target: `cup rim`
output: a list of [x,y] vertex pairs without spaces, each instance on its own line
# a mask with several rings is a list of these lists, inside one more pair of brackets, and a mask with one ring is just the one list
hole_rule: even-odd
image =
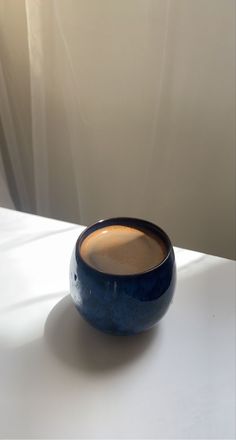
[[[111,218],[102,219],[98,221],[91,224],[85,228],[79,236],[76,242],[75,247],[75,253],[77,263],[79,258],[88,269],[93,271],[98,274],[110,277],[121,278],[121,279],[128,278],[132,278],[142,276],[151,273],[156,270],[160,268],[168,259],[173,248],[170,238],[167,234],[161,227],[150,221],[134,217],[109,217]],[[127,274],[118,274],[102,271],[94,267],[85,261],[81,254],[80,250],[82,243],[86,237],[90,235],[89,231],[94,232],[93,229],[97,227],[98,228],[94,230],[100,229],[106,226],[116,225],[125,226],[135,227],[135,224],[145,228],[157,233],[161,238],[164,242],[167,248],[167,252],[165,258],[158,264],[149,268],[144,271],[135,273]]]

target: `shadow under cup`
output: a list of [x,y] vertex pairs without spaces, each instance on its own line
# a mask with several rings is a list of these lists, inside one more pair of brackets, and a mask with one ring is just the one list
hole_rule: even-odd
[[[103,332],[121,335],[129,335],[142,332],[154,326],[165,314],[172,300],[176,279],[175,257],[172,244],[167,234],[159,227],[145,220],[123,217],[125,218],[114,218],[100,221],[85,229],[79,237],[72,254],[70,268],[70,292],[75,305],[80,314],[92,325]],[[86,237],[99,229],[116,225],[130,227],[151,235],[164,243],[166,250],[166,254],[163,260],[157,265],[139,273],[129,274],[115,274],[103,272],[88,264],[81,255],[81,246]]]

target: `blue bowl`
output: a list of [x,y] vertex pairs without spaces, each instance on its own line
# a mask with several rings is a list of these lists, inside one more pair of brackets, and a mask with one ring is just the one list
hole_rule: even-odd
[[[129,335],[145,331],[154,326],[165,314],[172,300],[176,279],[176,271],[174,251],[170,240],[166,233],[159,227],[147,221],[133,218],[127,218],[113,218],[100,221],[85,229],[79,237],[72,254],[70,269],[70,287],[71,295],[77,309],[84,318],[92,325],[103,332],[121,335]],[[81,244],[86,237],[96,230],[111,225],[121,225],[139,228],[150,231],[158,235],[164,242],[167,248],[167,254],[164,260],[158,265],[144,272],[132,275],[117,275],[101,272],[92,267],[83,260],[80,253]]]

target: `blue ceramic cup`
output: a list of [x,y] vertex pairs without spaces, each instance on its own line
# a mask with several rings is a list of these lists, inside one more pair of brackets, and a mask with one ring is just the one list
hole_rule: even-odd
[[[125,218],[113,218],[100,221],[85,229],[79,237],[72,254],[70,269],[70,289],[72,298],[77,309],[85,320],[98,329],[107,333],[122,335],[128,335],[142,332],[154,326],[165,314],[172,300],[176,279],[175,257],[171,242],[167,234],[159,227],[143,219]],[[96,230],[113,225],[121,225],[143,230],[155,235],[164,242],[166,249],[166,256],[159,264],[141,273],[120,275],[102,272],[91,266],[82,258],[80,250],[83,240]]]

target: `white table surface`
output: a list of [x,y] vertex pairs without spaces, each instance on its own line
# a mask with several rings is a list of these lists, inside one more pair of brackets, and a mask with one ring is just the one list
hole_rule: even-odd
[[224,439],[235,438],[235,262],[220,258],[176,248],[178,280],[174,301],[167,314],[154,331],[131,337],[117,337],[105,335],[94,330],[80,318],[68,295],[68,276],[70,255],[77,236],[84,228],[75,225],[0,208],[0,438],[89,438]]

